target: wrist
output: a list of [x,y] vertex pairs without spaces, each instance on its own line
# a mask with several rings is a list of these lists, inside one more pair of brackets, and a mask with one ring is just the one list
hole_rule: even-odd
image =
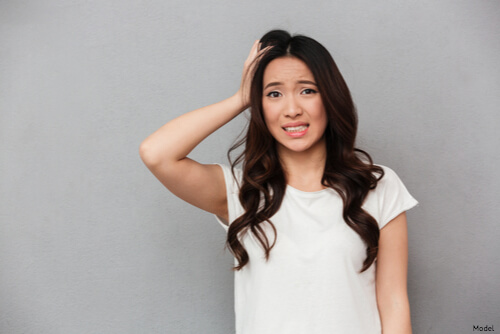
[[240,91],[242,90],[238,90],[230,99],[232,100],[239,112],[240,113],[245,110],[249,107],[249,101],[247,97]]

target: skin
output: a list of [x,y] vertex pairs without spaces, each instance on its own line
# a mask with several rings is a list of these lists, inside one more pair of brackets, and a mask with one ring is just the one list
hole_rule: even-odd
[[[146,138],[140,145],[139,152],[144,163],[163,185],[179,198],[203,210],[215,214],[228,222],[228,213],[225,183],[223,173],[219,166],[198,163],[187,156],[200,142],[235,117],[249,106],[249,88],[253,70],[254,59],[267,49],[260,50],[259,42],[255,41],[244,66],[240,87],[234,95],[220,102],[189,112],[170,121]],[[313,76],[305,64],[293,57],[286,57],[272,60],[264,74],[264,92],[263,97],[264,117],[269,130],[277,141],[280,159],[285,171],[288,184],[303,191],[314,191],[322,189],[321,180],[324,168],[326,148],[323,135],[327,122],[320,96],[316,91]],[[406,214],[403,213],[390,222],[381,230],[378,255],[376,263],[376,283],[377,301],[381,319],[383,334],[411,334],[410,313],[407,292],[407,263],[408,259]],[[284,124],[295,121],[309,123],[307,134],[299,138],[292,138],[285,134],[282,128]]]
[[[278,153],[283,167],[287,175],[287,182],[292,186],[304,191],[314,191],[324,189],[321,183],[326,157],[326,146],[324,138],[324,132],[328,122],[326,113],[313,75],[304,62],[294,57],[283,57],[272,60],[265,69],[263,80],[263,97],[262,102],[264,118],[269,131],[276,140]],[[291,124],[308,124],[307,132],[302,137],[292,137],[284,130],[284,126]]]
[[382,329],[383,334],[412,334],[410,314],[410,309],[407,291],[408,246],[407,227],[407,223],[406,214],[403,212],[383,227],[380,232],[379,249],[376,264],[376,288],[377,302],[381,319]]
[[254,68],[252,65],[255,58],[266,49],[260,51],[258,39],[253,45],[249,55],[244,65],[242,78],[239,90],[232,96],[220,102],[184,114],[168,122],[144,140],[140,145],[139,153],[144,163],[163,185],[179,198],[203,210],[217,215],[226,221],[228,220],[228,214],[226,193],[224,177],[220,166],[199,163],[186,156],[204,139],[235,117],[249,106],[249,87]]

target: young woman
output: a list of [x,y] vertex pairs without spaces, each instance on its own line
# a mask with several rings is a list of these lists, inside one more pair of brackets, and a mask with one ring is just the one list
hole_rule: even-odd
[[[373,164],[369,154],[354,147],[357,128],[357,116],[349,90],[331,55],[321,44],[305,36],[290,36],[287,32],[278,30],[268,33],[255,42],[245,63],[240,87],[235,95],[218,103],[185,114],[169,122],[144,140],[140,147],[141,158],[156,177],[176,196],[215,215],[227,232],[227,245],[235,258],[235,298],[236,334],[381,334],[411,334],[410,313],[407,292],[407,225],[405,211],[417,204],[398,177],[390,168]],[[223,165],[201,164],[188,158],[189,152],[204,139],[248,107],[252,111],[246,137],[238,144],[245,145],[243,152],[230,167]]]

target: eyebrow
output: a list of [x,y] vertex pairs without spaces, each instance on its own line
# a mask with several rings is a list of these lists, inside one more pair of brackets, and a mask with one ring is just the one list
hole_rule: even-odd
[[[282,82],[272,82],[268,84],[264,87],[264,90],[270,87],[277,86],[279,86],[283,84]],[[302,84],[309,84],[313,85],[317,87],[317,84],[315,82],[307,80],[300,80],[296,82]]]

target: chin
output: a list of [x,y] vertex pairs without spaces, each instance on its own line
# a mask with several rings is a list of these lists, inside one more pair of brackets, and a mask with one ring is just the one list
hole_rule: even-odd
[[280,144],[280,149],[281,151],[285,151],[297,153],[300,153],[308,151],[311,147],[308,145],[286,145]]

